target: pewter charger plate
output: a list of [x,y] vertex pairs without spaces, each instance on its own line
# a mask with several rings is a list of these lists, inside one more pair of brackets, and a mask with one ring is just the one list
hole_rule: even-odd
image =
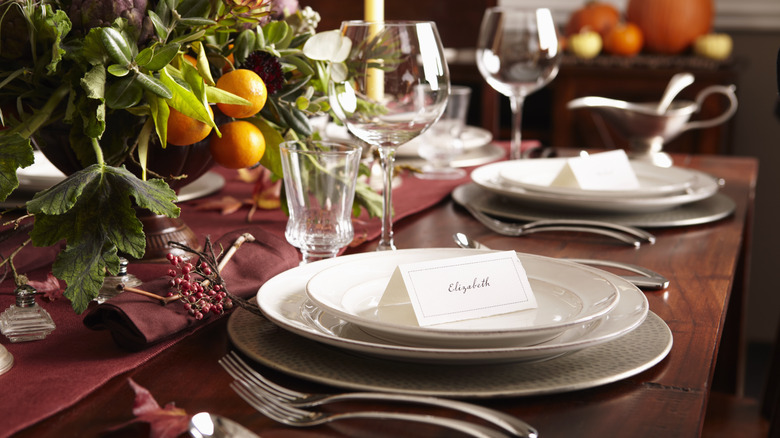
[[705,199],[666,210],[654,212],[620,213],[571,212],[538,208],[520,203],[513,199],[484,189],[473,183],[467,183],[456,188],[452,193],[453,200],[462,205],[469,205],[485,213],[499,217],[521,221],[531,221],[551,219],[589,219],[647,228],[688,226],[709,223],[725,218],[734,212],[736,205],[733,200],[724,194],[718,193]]
[[461,398],[486,398],[528,396],[569,392],[609,384],[638,374],[652,367],[664,359],[671,349],[673,341],[672,333],[663,320],[651,312],[643,323],[635,330],[613,341],[547,361],[535,363],[516,363],[485,365],[435,365],[395,362],[358,355],[309,340],[281,329],[269,321],[242,309],[237,309],[228,320],[228,334],[235,347],[253,360],[263,365],[299,378],[348,389]]

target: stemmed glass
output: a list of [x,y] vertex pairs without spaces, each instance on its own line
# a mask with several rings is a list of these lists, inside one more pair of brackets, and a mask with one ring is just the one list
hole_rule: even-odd
[[378,250],[394,250],[392,223],[392,188],[394,160],[397,148],[421,134],[439,118],[445,109],[450,85],[448,68],[436,26],[433,22],[391,21],[378,22],[346,21],[341,24],[341,34],[352,41],[351,51],[344,62],[345,69],[338,75],[332,73],[329,83],[329,100],[334,113],[355,136],[378,149],[383,176],[383,196],[382,229]]
[[528,10],[505,7],[493,7],[486,10],[482,21],[477,44],[477,65],[480,72],[492,88],[509,98],[513,115],[510,159],[522,159],[521,146],[521,131],[522,111],[525,97],[553,80],[558,72],[560,60],[557,32],[549,9],[544,8]]

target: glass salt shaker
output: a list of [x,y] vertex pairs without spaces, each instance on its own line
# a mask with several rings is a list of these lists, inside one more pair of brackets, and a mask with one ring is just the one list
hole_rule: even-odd
[[100,304],[121,293],[123,288],[119,288],[120,283],[124,287],[133,287],[141,285],[142,281],[135,276],[127,273],[128,261],[125,257],[120,257],[120,266],[118,274],[115,276],[106,276],[100,291],[95,300]]
[[37,304],[35,300],[36,289],[26,284],[15,288],[16,302],[0,315],[0,332],[7,337],[12,342],[21,342],[44,339],[49,334],[56,328],[55,324],[48,312]]

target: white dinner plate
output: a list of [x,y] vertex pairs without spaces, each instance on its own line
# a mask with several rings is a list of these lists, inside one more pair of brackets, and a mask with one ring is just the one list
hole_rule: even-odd
[[673,347],[673,337],[669,328],[661,318],[651,312],[641,325],[627,334],[611,341],[543,362],[481,364],[477,366],[470,363],[444,365],[407,363],[355,354],[351,351],[321,344],[280,329],[271,322],[239,307],[230,317],[228,323],[228,335],[233,345],[251,359],[274,370],[299,378],[351,390],[360,390],[459,398],[482,398],[536,396],[575,391],[616,382],[638,374],[661,362]]
[[307,296],[321,309],[349,322],[378,337],[406,345],[453,348],[525,346],[540,343],[559,335],[568,328],[588,322],[605,314],[615,306],[619,299],[618,288],[598,271],[584,269],[582,265],[558,259],[519,253],[518,256],[527,274],[538,307],[509,313],[427,326],[418,325],[411,303],[389,306],[378,306],[391,276],[398,265],[465,256],[463,250],[457,249],[416,249],[381,252],[347,261],[323,270],[312,277],[306,285]]
[[[53,186],[67,177],[44,156],[42,152],[36,150],[34,153],[34,163],[26,168],[21,168],[17,170],[17,175],[19,182],[19,190],[27,192],[35,192],[47,189]],[[225,185],[225,179],[220,174],[213,172],[206,172],[201,177],[179,189],[177,202],[184,202],[206,196],[219,190]],[[15,205],[20,205],[25,202],[21,200]]]
[[[589,267],[584,268],[597,271],[616,285],[620,295],[617,305],[603,317],[570,328],[554,339],[532,346],[521,346],[486,348],[443,348],[403,345],[380,339],[365,332],[357,326],[320,310],[309,301],[305,293],[305,285],[313,275],[327,268],[368,254],[357,254],[335,258],[300,266],[284,272],[267,281],[260,289],[257,295],[258,305],[265,315],[278,326],[303,337],[335,347],[366,355],[411,362],[455,364],[476,363],[523,362],[544,360],[607,342],[631,332],[643,322],[648,313],[648,303],[644,294],[629,282],[610,273]],[[490,251],[454,249],[464,255],[482,254]]]
[[648,197],[614,196],[607,197],[599,196],[590,196],[584,191],[577,195],[568,195],[530,190],[505,182],[501,177],[501,172],[504,167],[512,166],[511,161],[503,161],[482,166],[474,170],[471,174],[472,181],[486,190],[512,198],[518,202],[532,206],[567,211],[626,213],[653,212],[665,210],[711,197],[717,192],[719,186],[715,178],[697,170],[688,169],[695,177],[690,186],[680,194],[671,194],[666,196]]
[[502,166],[498,176],[507,183],[528,190],[532,190],[545,193],[574,196],[585,195],[591,197],[655,197],[681,193],[692,185],[698,175],[687,169],[676,167],[663,168],[647,163],[636,161],[629,162],[639,183],[639,187],[634,189],[594,190],[586,190],[576,187],[550,186],[566,163],[567,158],[543,158],[530,160],[513,160]]
[[[492,141],[492,136],[491,132],[480,127],[470,126],[465,126],[461,138],[463,142],[463,149],[464,153],[481,147],[486,145]],[[419,149],[426,139],[425,133],[401,146],[397,150],[396,157],[419,157]]]

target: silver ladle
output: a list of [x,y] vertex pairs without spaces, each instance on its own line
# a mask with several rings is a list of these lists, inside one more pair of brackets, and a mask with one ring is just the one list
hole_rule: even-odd
[[659,115],[665,114],[667,109],[679,92],[694,82],[694,77],[690,72],[676,73],[670,80],[656,110]]

